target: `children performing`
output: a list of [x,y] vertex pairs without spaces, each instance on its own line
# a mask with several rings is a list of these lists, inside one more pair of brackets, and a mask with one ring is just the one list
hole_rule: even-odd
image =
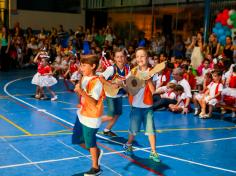
[[[129,155],[133,155],[133,151],[132,144],[135,138],[135,137],[140,130],[141,124],[143,124],[145,132],[145,135],[147,135],[151,147],[151,151],[150,158],[151,159],[156,162],[160,162],[160,161],[159,157],[156,151],[156,143],[155,126],[153,118],[153,111],[152,107],[153,103],[153,99],[152,97],[155,90],[155,87],[153,83],[151,78],[146,81],[146,82],[145,86],[140,89],[137,94],[133,96],[129,94],[129,100],[131,107],[130,117],[129,134],[128,140],[124,147],[125,152]],[[137,48],[136,53],[136,61],[138,65],[137,67],[133,68],[128,76],[128,77],[134,75],[134,76],[138,74],[141,75],[147,75],[150,70],[148,66],[148,54],[145,48]]]
[[[104,84],[106,85],[103,87],[108,89],[105,89],[107,105],[108,107],[108,111],[107,115],[103,117],[103,121],[109,121],[103,132],[104,135],[107,135],[112,137],[117,136],[114,132],[111,131],[111,129],[114,125],[119,117],[122,113],[122,96],[126,94],[125,90],[121,88],[121,90],[117,82],[118,81],[122,81],[128,75],[129,71],[129,67],[126,63],[126,56],[123,49],[119,48],[115,50],[114,54],[114,59],[115,63],[114,65],[107,68],[100,76],[103,83]],[[113,95],[109,94],[108,90],[114,89],[113,90],[117,89],[117,94]]]
[[96,140],[96,134],[102,122],[101,117],[103,113],[103,101],[104,97],[103,86],[99,78],[100,77],[95,76],[95,72],[98,67],[99,63],[99,59],[94,55],[89,55],[81,58],[81,71],[83,76],[82,79],[81,84],[77,84],[74,90],[77,94],[81,96],[81,108],[77,112],[77,116],[75,124],[73,129],[72,142],[73,144],[77,144],[89,151],[92,157],[92,165],[91,169],[84,174],[84,176],[99,175],[101,172],[100,166],[100,162],[103,151],[97,147]]

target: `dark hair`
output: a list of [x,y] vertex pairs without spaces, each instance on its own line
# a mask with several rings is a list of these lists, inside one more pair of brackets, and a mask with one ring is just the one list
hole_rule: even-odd
[[188,70],[189,68],[190,67],[186,64],[184,64],[179,67],[185,70]]
[[227,35],[226,38],[230,38],[232,41],[232,37],[229,35]]
[[214,70],[213,72],[212,70],[212,74],[216,74],[218,76],[222,76],[222,72],[218,70]]
[[205,58],[202,63],[206,62],[207,61],[210,65],[210,60],[206,58]]
[[80,58],[81,56],[80,62],[85,64],[89,64],[89,65],[93,66],[94,63],[96,65],[94,71],[96,71],[99,65],[99,58],[95,55],[81,55]]
[[212,75],[211,72],[208,72],[204,75],[207,77],[211,79],[212,79]]
[[167,58],[168,57],[166,52],[162,52],[159,54],[159,58],[162,54],[164,58],[165,56]]
[[233,72],[236,72],[236,65],[234,65],[233,68]]
[[178,84],[179,85],[175,85],[177,86],[173,89],[176,91],[179,91],[184,92],[184,90],[183,86],[182,86]]

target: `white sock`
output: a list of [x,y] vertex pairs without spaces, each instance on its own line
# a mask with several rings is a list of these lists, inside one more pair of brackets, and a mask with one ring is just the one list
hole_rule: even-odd
[[132,144],[130,144],[126,143],[127,146],[132,146]]
[[106,128],[105,127],[104,132],[109,132],[110,130]]

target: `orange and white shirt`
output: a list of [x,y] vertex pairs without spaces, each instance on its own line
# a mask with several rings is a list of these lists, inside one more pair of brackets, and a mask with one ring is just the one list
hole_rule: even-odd
[[[90,96],[96,100],[99,101],[103,95],[103,86],[100,80],[98,79],[96,79],[96,85],[95,83],[91,90],[88,91],[87,88],[90,81],[96,77],[97,76],[87,77],[89,76],[84,76],[82,79],[81,88]],[[85,100],[83,96],[81,98],[81,105],[82,105],[81,109],[77,110],[77,114],[79,119],[82,124],[88,127],[93,128],[99,128],[101,124],[101,118],[102,114],[99,115],[99,117],[89,117],[81,114],[85,114],[83,112],[83,102],[85,102]],[[101,108],[103,108],[103,103],[102,106]],[[86,108],[85,106],[84,108]]]

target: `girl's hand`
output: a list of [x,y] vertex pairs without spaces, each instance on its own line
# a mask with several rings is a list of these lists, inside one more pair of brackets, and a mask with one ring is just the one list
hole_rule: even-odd
[[8,54],[8,48],[5,52],[5,54]]

